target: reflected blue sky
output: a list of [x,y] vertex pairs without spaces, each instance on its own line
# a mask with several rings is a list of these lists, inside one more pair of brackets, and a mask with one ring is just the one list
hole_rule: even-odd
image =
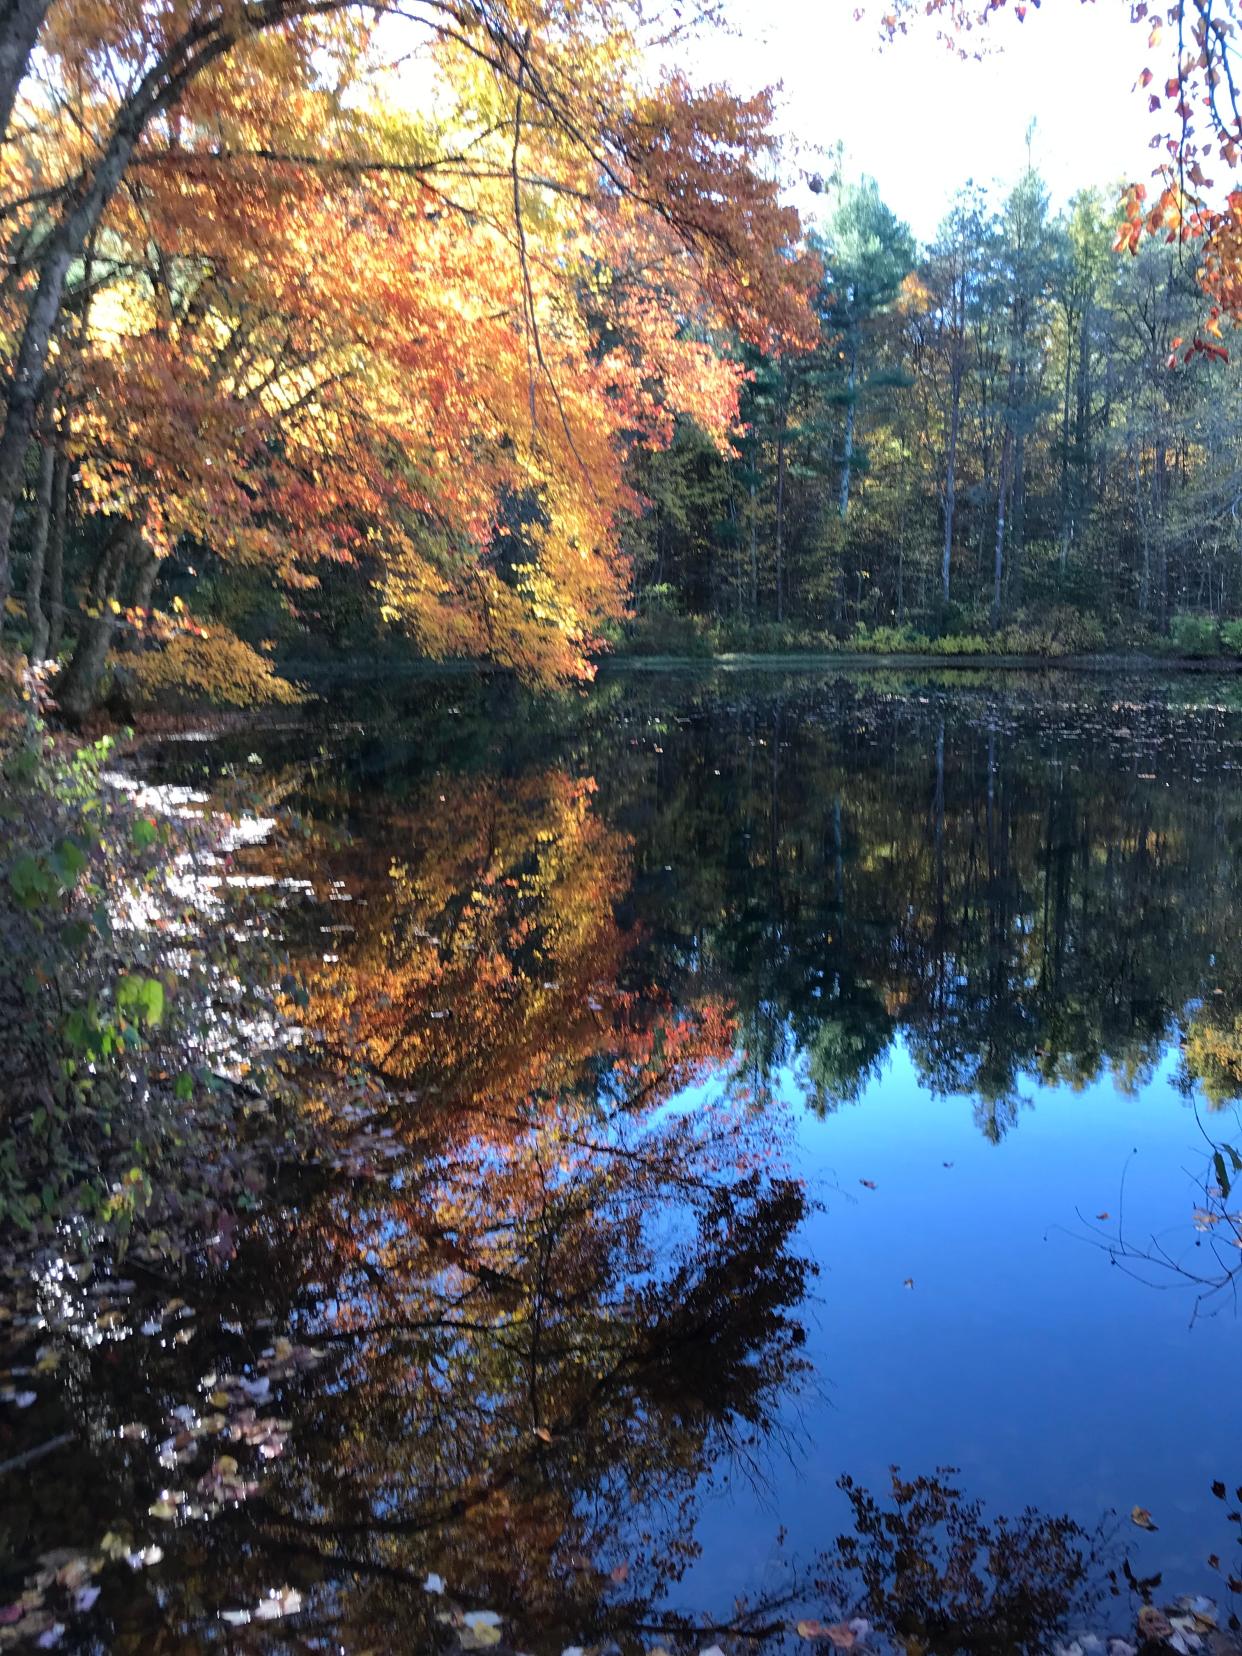
[[[1192,1219],[1208,1153],[1191,1104],[1176,1088],[1177,1054],[1169,1049],[1150,1083],[1129,1095],[1108,1079],[1085,1088],[1022,1089],[1028,1108],[998,1145],[981,1135],[971,1099],[930,1095],[900,1039],[859,1102],[823,1119],[801,1108],[797,1077],[786,1069],[777,1084],[798,1125],[790,1160],[821,1204],[804,1233],[821,1272],[807,1325],[817,1382],[786,1415],[797,1445],[793,1458],[770,1453],[766,1491],[734,1476],[728,1491],[706,1498],[700,1528],[703,1558],[685,1584],[687,1600],[769,1589],[781,1578],[774,1533],[784,1523],[791,1552],[807,1557],[845,1526],[846,1508],[835,1482],[842,1471],[877,1489],[894,1463],[909,1472],[957,1466],[963,1486],[1000,1513],[1030,1504],[1092,1524],[1115,1508],[1121,1543],[1139,1574],[1162,1568],[1169,1586],[1190,1588],[1208,1579],[1207,1556],[1226,1551],[1230,1531],[1209,1484],[1239,1475],[1236,1441],[1220,1396],[1240,1355],[1239,1328],[1231,1298],[1193,1320],[1195,1290],[1176,1278],[1159,1286],[1137,1280],[1092,1244],[1095,1229],[1141,1241],[1155,1234],[1177,1255],[1196,1246]],[[1159,1531],[1145,1535],[1127,1517],[1134,1504],[1150,1509]]]

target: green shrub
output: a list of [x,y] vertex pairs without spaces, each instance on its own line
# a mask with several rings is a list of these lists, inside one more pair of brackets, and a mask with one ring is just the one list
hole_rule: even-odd
[[1242,656],[1242,620],[1235,620],[1222,625],[1220,632],[1220,637],[1223,647],[1231,653]]
[[1108,640],[1104,625],[1096,616],[1078,611],[1068,605],[1056,605],[1048,609],[1028,611],[1020,614],[1016,622],[1003,630],[1000,636],[1000,647],[1009,653],[1037,655],[1053,657],[1094,653],[1106,647]]
[[924,653],[930,649],[931,642],[927,635],[916,630],[907,623],[897,626],[882,624],[870,629],[862,623],[848,640],[845,647],[869,653],[884,654]]
[[948,656],[981,656],[997,653],[998,644],[995,638],[978,634],[947,634],[931,642],[930,649],[933,654]]
[[713,653],[711,639],[706,627],[698,618],[674,613],[661,607],[648,609],[627,625],[623,650],[634,655],[647,656],[709,657]]
[[1220,635],[1217,623],[1213,617],[1180,612],[1173,616],[1170,631],[1173,646],[1179,654],[1194,657],[1210,656],[1218,651],[1220,643]]
[[[272,981],[275,962],[236,940],[233,926],[210,924],[185,904],[185,863],[214,851],[211,819],[183,820],[150,814],[106,767],[115,762],[112,739],[84,746],[53,740],[32,717],[21,734],[14,720],[0,749],[0,1132],[0,1229],[45,1233],[71,1222],[120,1240],[140,1216],[168,1253],[235,1201],[245,1206],[251,1178],[241,1121],[249,1107],[218,1074],[230,1061],[218,1012],[223,997],[252,1019],[262,992],[240,986]],[[247,1050],[246,1063],[261,1074],[262,1054]]]

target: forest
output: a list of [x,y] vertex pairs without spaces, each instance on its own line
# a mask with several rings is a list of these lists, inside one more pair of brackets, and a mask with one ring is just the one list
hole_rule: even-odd
[[[0,1652],[340,1651],[509,1656],[1242,1656],[1242,1461],[1203,1384],[1235,1370],[1242,1263],[1242,185],[1242,0],[1095,0],[1090,14],[1147,57],[1132,92],[1152,141],[1122,176],[1101,177],[1105,62],[1080,49],[1078,0],[832,0],[0,0]],[[1073,179],[1015,115],[1008,173],[981,184],[1003,144],[971,108],[933,132],[903,105],[892,54],[913,43],[923,83],[1044,32],[1101,80],[1098,99],[1029,73],[1036,113],[1072,127]],[[712,78],[713,48],[770,29],[790,64],[814,63],[821,129],[798,132],[782,93]],[[843,88],[907,129],[834,149]],[[927,146],[941,188],[904,190],[914,146]]]
[[[1237,373],[1226,344],[1237,302],[1237,194],[1222,195],[1202,167],[1236,156],[1229,113],[1217,100],[1224,25],[1194,5],[1183,20],[1202,43],[1151,98],[1157,182],[1087,188],[1056,212],[1033,164],[1008,190],[964,184],[931,244],[919,246],[866,177],[806,169],[780,131],[773,96],[694,86],[674,64],[681,41],[716,24],[710,13],[647,14],[618,0],[362,5],[313,0],[7,1],[0,19],[0,211],[4,418],[0,449],[0,619],[73,721],[97,708],[285,700],[325,662],[461,657],[543,684],[589,678],[607,653],[837,647],[1071,654],[1121,646],[1202,655],[1239,652]],[[972,29],[970,9],[931,5],[944,30]],[[901,6],[880,23],[890,34],[923,25]],[[1142,87],[1164,80],[1159,26]]]
[[896,650],[947,639],[956,652],[982,651],[999,631],[1010,649],[1070,653],[1167,637],[1185,654],[1242,649],[1238,469],[1239,371],[1222,346],[1183,358],[1205,312],[1195,251],[1182,242],[1147,238],[1134,254],[1118,254],[1116,192],[1085,188],[1058,214],[1033,166],[1006,195],[965,184],[931,245],[919,248],[868,180],[836,183],[807,242],[824,271],[813,300],[818,335],[810,349],[753,355],[741,398],[742,437],[725,456],[686,418],[665,450],[645,450],[635,462],[648,508],[631,529],[641,640],[661,649],[713,634],[728,649],[815,637]]

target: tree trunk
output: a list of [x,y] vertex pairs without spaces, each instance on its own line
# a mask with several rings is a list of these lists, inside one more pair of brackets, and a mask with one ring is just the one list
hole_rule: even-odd
[[1071,530],[1070,483],[1070,466],[1069,459],[1070,445],[1071,389],[1073,374],[1073,338],[1072,315],[1066,315],[1066,355],[1063,386],[1061,432],[1060,498],[1060,528],[1058,566],[1058,580],[1063,583],[1066,571]]
[[73,656],[57,686],[56,700],[61,712],[70,720],[81,720],[95,704],[112,640],[116,618],[111,602],[116,599],[130,558],[141,545],[141,532],[130,519],[118,519],[99,554],[81,621]]
[[[150,65],[140,82],[119,107],[97,163],[69,193],[60,216],[43,240],[36,276],[21,325],[6,391],[3,430],[0,436],[0,627],[11,588],[12,527],[28,449],[32,441],[51,342],[61,314],[68,271],[80,257],[126,171],[136,147],[151,119],[169,107],[192,81],[229,52],[243,30],[256,32],[291,22],[311,12],[322,14],[345,9],[348,0],[253,0],[247,7],[229,7],[190,23]],[[32,0],[0,0],[0,49],[8,38],[20,49],[19,18],[24,17]],[[0,76],[0,111],[5,82]]]
[[961,414],[962,365],[955,357],[952,375],[950,421],[946,458],[944,506],[944,534],[941,569],[941,594],[943,603],[947,605],[950,598],[950,575],[956,504],[956,464]]
[[993,564],[993,594],[991,610],[991,623],[993,630],[999,628],[1002,609],[1006,516],[1013,446],[1013,428],[1012,421],[1016,380],[1016,361],[1011,357],[1005,406],[1002,418],[1002,435]]
[[1002,610],[1002,595],[1004,571],[1004,555],[1007,497],[1008,493],[1011,445],[1010,435],[1007,428],[1002,443],[993,564],[993,592],[991,608],[991,625],[994,631],[999,628]]
[[7,141],[14,106],[40,29],[50,5],[50,0],[0,0],[0,142]]
[[847,397],[841,474],[839,493],[839,515],[842,521],[846,520],[849,503],[855,423],[855,400],[858,350],[856,338],[851,337],[847,382]]
[[45,578],[46,610],[49,621],[48,656],[54,660],[59,656],[64,630],[64,557],[70,465],[63,449],[56,452]]
[[[150,611],[154,587],[162,562],[145,543],[142,548],[142,557],[137,567],[129,601],[132,609],[143,612],[144,616]],[[117,652],[129,652],[139,649],[143,636],[141,632],[130,628],[116,640],[114,647]]]
[[785,399],[782,395],[777,444],[777,462],[775,540],[776,617],[778,623],[784,620],[784,489],[786,465],[785,431],[787,412]]
[[752,626],[758,621],[758,524],[756,500],[757,489],[752,467],[752,474],[749,486],[749,619]]
[[41,445],[26,593],[26,608],[31,631],[29,658],[32,665],[45,660],[49,635],[49,624],[43,602],[45,564],[53,499],[55,451],[50,441]]

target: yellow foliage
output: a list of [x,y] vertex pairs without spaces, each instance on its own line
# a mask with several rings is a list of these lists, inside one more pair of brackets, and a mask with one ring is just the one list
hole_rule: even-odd
[[215,627],[210,632],[178,633],[163,649],[142,654],[135,659],[132,674],[142,699],[153,701],[163,694],[179,692],[219,705],[248,707],[263,703],[292,703],[301,699],[297,688],[274,672],[269,662],[238,637]]

